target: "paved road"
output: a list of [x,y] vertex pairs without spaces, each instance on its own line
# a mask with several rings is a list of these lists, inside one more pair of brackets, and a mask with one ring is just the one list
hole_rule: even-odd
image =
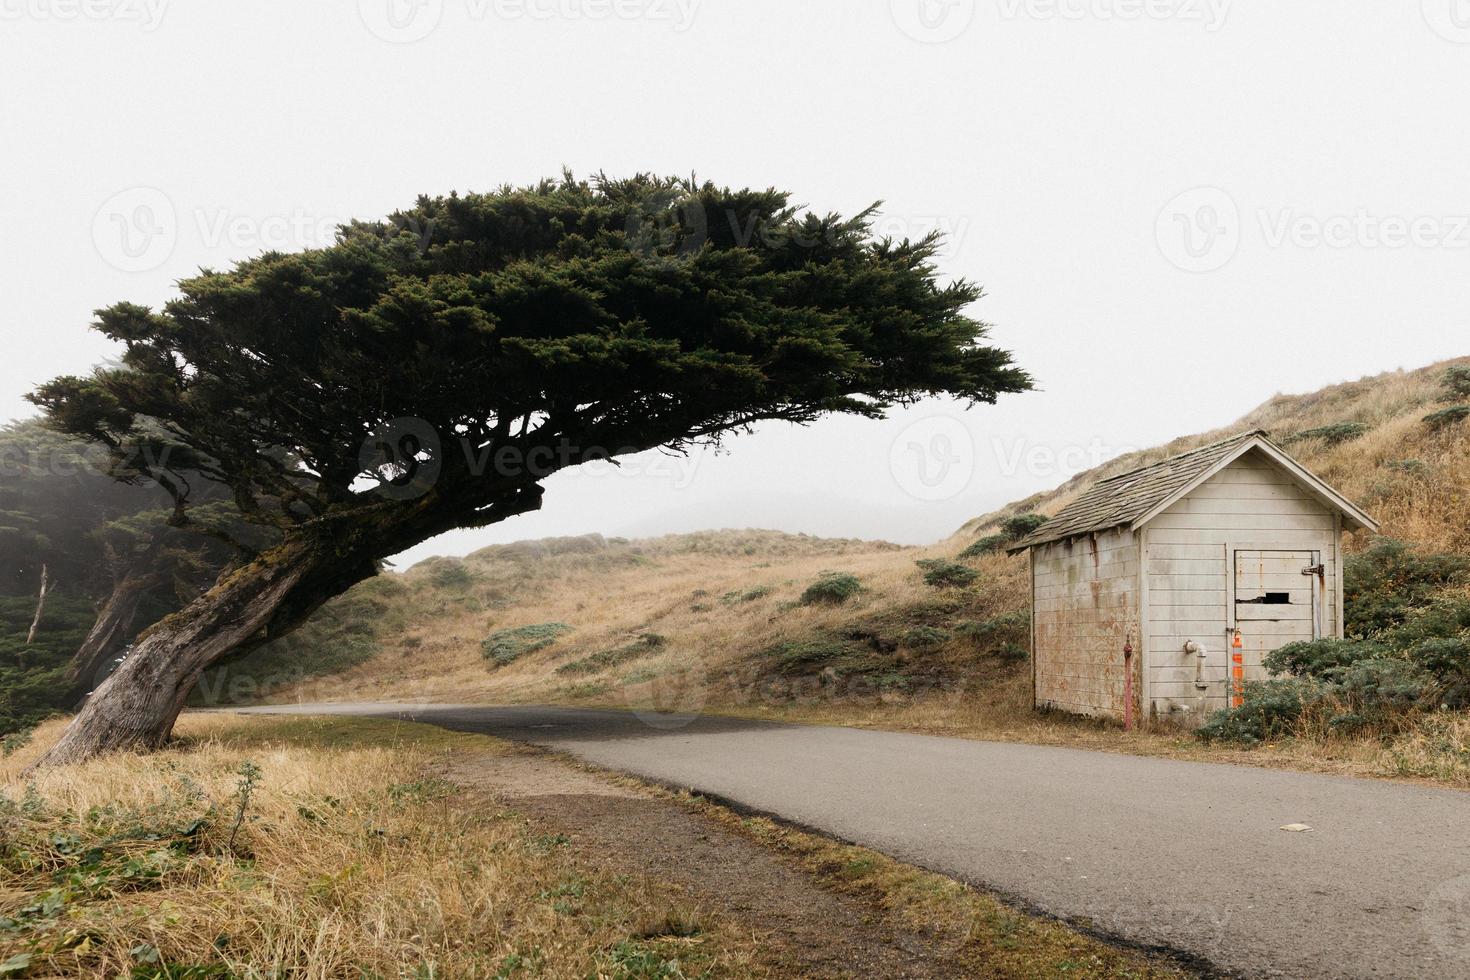
[[[1137,943],[1170,947],[1243,975],[1301,977],[1470,977],[1470,794],[1390,783],[1044,747],[703,717],[680,727],[653,727],[627,713],[547,707],[332,705],[265,709],[297,713],[396,716],[553,747],[598,765],[723,797],[988,888],[1038,910],[1070,919],[1089,918],[1097,930]],[[1311,831],[1291,834],[1279,828],[1301,822]]]

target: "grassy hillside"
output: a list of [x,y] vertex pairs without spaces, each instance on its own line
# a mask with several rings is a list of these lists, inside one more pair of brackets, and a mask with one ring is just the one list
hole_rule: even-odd
[[[1382,520],[1384,534],[1435,552],[1470,555],[1470,424],[1456,407],[1470,402],[1470,358],[1409,372],[1395,372],[1302,395],[1280,395],[1231,426],[1121,458],[1059,487],[970,522],[948,540],[924,549],[753,531],[718,531],[639,542],[591,537],[493,547],[461,559],[436,559],[361,586],[329,606],[307,630],[259,658],[209,678],[207,699],[531,701],[625,705],[640,710],[717,709],[1045,740],[1085,741],[1143,751],[1196,751],[1178,742],[1127,741],[1097,725],[1031,713],[1025,563],[990,546],[1014,518],[1053,513],[1092,482],[1249,428],[1266,429],[1302,461]],[[1312,749],[1319,760],[1380,756],[1378,747]],[[1371,544],[1361,533],[1348,542],[1358,552]]]

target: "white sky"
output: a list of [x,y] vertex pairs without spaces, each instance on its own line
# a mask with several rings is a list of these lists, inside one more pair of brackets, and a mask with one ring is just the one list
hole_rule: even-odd
[[1456,0],[825,0],[0,0],[0,419],[32,414],[21,393],[54,374],[84,371],[109,350],[87,327],[92,309],[123,299],[159,304],[179,278],[271,247],[293,249],[327,241],[336,219],[380,216],[424,193],[483,189],[573,171],[697,173],[723,184],[784,187],[815,209],[851,211],[884,198],[887,230],[919,235],[936,225],[954,234],[943,269],[981,282],[990,294],[975,311],[1045,389],[971,411],[933,403],[881,423],[840,418],[801,431],[778,426],[730,443],[728,455],[553,480],[543,513],[429,543],[409,556],[465,552],[495,541],[592,531],[645,534],[717,526],[761,526],[917,542],[941,538],[968,517],[1061,480],[1105,455],[1225,424],[1271,395],[1466,353],[1470,304],[1470,4]]

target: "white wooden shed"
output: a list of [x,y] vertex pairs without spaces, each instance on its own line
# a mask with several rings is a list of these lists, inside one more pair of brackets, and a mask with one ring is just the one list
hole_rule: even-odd
[[1289,642],[1342,636],[1341,541],[1345,529],[1378,529],[1374,520],[1271,442],[1262,431],[1253,431],[1097,483],[1011,552],[1030,551],[1034,695],[1036,706],[1101,717],[1170,717],[1192,723],[1229,704],[1238,691],[1234,657],[1240,654],[1244,681],[1265,679],[1264,656]]

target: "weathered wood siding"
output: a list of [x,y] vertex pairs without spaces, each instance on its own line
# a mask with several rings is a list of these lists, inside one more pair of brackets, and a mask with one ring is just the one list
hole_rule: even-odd
[[[1323,636],[1341,636],[1339,606],[1339,518],[1261,452],[1250,452],[1220,472],[1148,523],[1143,530],[1148,634],[1145,671],[1148,697],[1155,714],[1202,721],[1205,713],[1228,705],[1229,649],[1227,629],[1235,626],[1234,552],[1251,549],[1318,552],[1327,569],[1320,596],[1320,620]],[[1182,649],[1191,640],[1204,644],[1209,653],[1203,672],[1203,691],[1196,684],[1197,660]],[[1259,679],[1263,672],[1253,667],[1249,679]]]
[[[1125,681],[1123,650],[1130,634],[1139,648],[1139,607],[1140,559],[1137,537],[1126,528],[1037,547],[1034,553],[1034,662],[1037,705],[1086,715],[1123,717]],[[1135,668],[1142,659],[1135,655]]]

